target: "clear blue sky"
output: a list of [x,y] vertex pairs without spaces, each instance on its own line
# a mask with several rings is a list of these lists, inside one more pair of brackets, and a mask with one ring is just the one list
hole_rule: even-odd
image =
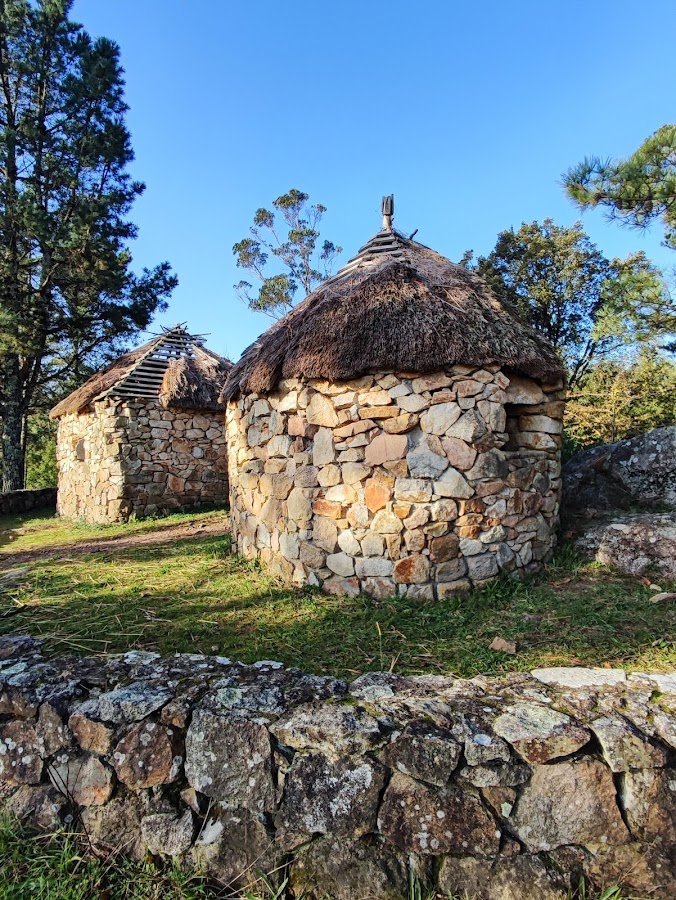
[[[587,155],[624,156],[663,123],[674,121],[676,5],[672,0],[560,0],[368,2],[181,0],[76,0],[73,15],[93,35],[105,35],[120,43],[127,84],[128,120],[136,156],[133,172],[148,188],[132,213],[141,233],[133,248],[137,266],[169,260],[181,280],[168,309],[155,324],[185,321],[194,332],[209,333],[208,345],[234,359],[270,322],[264,315],[251,313],[234,295],[232,287],[243,275],[234,264],[231,246],[246,234],[254,211],[294,186],[328,207],[322,235],[345,247],[345,260],[380,226],[380,196],[395,193],[396,226],[456,261],[467,248],[486,254],[502,229],[549,216],[566,225],[580,217],[560,190],[561,173]],[[609,257],[643,248],[660,266],[674,266],[674,253],[660,247],[660,228],[647,236],[607,222],[599,211],[582,217],[588,233]]]

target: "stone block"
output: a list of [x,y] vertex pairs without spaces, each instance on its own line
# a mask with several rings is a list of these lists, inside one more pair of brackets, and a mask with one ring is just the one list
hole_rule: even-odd
[[360,558],[355,560],[355,572],[357,576],[361,578],[382,577],[387,577],[392,574],[394,565],[391,560],[373,556],[372,557]]
[[187,735],[185,772],[190,785],[207,796],[259,813],[273,809],[275,804],[275,789],[272,774],[272,753],[269,733],[264,726],[251,721],[231,716],[223,716],[201,709],[195,709]]
[[417,394],[421,394],[427,391],[432,391],[451,386],[452,378],[443,373],[436,373],[415,378],[412,382],[412,389]]
[[399,501],[414,503],[423,503],[431,500],[432,492],[432,486],[429,481],[421,478],[414,478],[410,479],[402,478],[397,478],[394,487],[394,497]]
[[[498,574],[499,570],[498,564],[494,554],[490,553],[481,553],[467,557],[468,575],[474,581],[478,581],[493,577]],[[463,551],[462,540],[459,548]]]
[[384,796],[378,817],[381,833],[393,844],[406,853],[422,853],[435,856],[449,853],[460,854],[472,853],[481,856],[492,856],[498,852],[500,832],[491,816],[484,808],[477,796],[454,785],[447,787],[428,786],[398,772],[393,775]]
[[328,553],[334,554],[337,546],[338,529],[334,521],[330,518],[315,515],[312,524],[312,539],[313,543]]
[[360,588],[359,581],[355,578],[334,575],[323,582],[322,589],[325,593],[336,596],[358,596],[360,592]]
[[335,458],[335,454],[333,438],[333,432],[328,428],[320,427],[313,441],[312,458],[313,465],[320,467],[334,462]]
[[95,756],[85,753],[69,751],[64,751],[57,756],[50,765],[48,771],[50,780],[56,789],[69,798],[77,805],[87,807],[104,805],[111,796],[113,788],[113,771]]
[[412,413],[405,413],[394,418],[385,419],[382,424],[384,431],[389,434],[405,434],[411,431],[419,425],[419,415]]
[[304,522],[308,521],[312,518],[313,508],[309,493],[306,489],[298,488],[293,488],[288,497],[287,502],[287,510],[289,518],[297,522]]
[[400,409],[407,413],[416,414],[429,407],[430,401],[416,393],[405,396],[402,396],[397,399],[397,404]]
[[459,438],[451,437],[445,437],[442,441],[442,445],[451,466],[462,471],[466,471],[472,467],[477,455],[477,451],[463,440]]
[[474,489],[460,472],[451,467],[447,467],[439,479],[434,482],[434,491],[438,496],[447,498],[466,499],[472,496]]
[[332,428],[338,425],[338,417],[332,402],[329,398],[319,393],[315,393],[310,400],[306,410],[306,417],[309,424],[324,427]]
[[374,513],[385,507],[392,497],[392,489],[385,483],[379,479],[371,478],[365,483],[365,492],[364,496],[366,505],[371,512]]
[[474,409],[470,409],[462,414],[446,431],[447,436],[457,438],[471,444],[481,438],[486,434],[486,426],[484,421],[480,414]]
[[151,721],[144,721],[132,726],[118,743],[113,753],[113,765],[120,781],[135,790],[151,787],[175,781],[180,774],[183,761],[183,748],[180,736],[175,728],[166,727]]
[[532,380],[522,376],[509,375],[509,384],[505,391],[508,404],[537,404],[541,403],[545,400],[545,396],[542,390],[538,384]]
[[380,534],[394,534],[398,533],[403,529],[403,525],[400,519],[394,515],[391,511],[384,509],[375,513],[371,526],[372,530]]
[[340,552],[327,556],[326,563],[327,567],[334,573],[345,577],[350,576],[355,574],[355,560],[344,552]]
[[364,457],[366,464],[372,466],[381,465],[387,461],[402,459],[406,455],[408,443],[407,437],[402,434],[393,434],[381,433],[373,439],[366,448]]
[[440,455],[430,446],[429,439],[424,439],[411,450],[407,453],[406,458],[410,473],[415,478],[439,478],[442,473],[448,468],[448,461],[445,455]]
[[384,548],[384,541],[381,535],[371,531],[370,531],[361,539],[361,551],[363,555],[367,557],[374,556],[378,556],[382,555]]
[[461,416],[461,410],[457,403],[453,402],[434,404],[425,412],[420,417],[420,426],[423,432],[438,435],[442,435],[446,434],[448,430]]
[[519,428],[525,432],[539,432],[547,434],[556,435],[562,434],[563,428],[563,423],[561,419],[557,419],[551,418],[545,415],[523,415],[519,417]]
[[610,769],[597,760],[586,757],[572,762],[560,762],[554,765],[536,765],[529,783],[525,786],[514,813],[510,818],[511,826],[530,852],[550,851],[563,846],[604,844],[610,846],[628,843],[629,833],[618,808],[615,787]]
[[355,759],[345,756],[333,760],[321,753],[296,754],[287,777],[283,800],[275,821],[278,842],[288,850],[307,842],[312,835],[329,834],[343,838],[356,838],[374,831],[379,798],[384,784],[383,768],[364,757]]
[[397,584],[420,584],[429,581],[430,565],[429,558],[420,554],[413,554],[397,561],[394,567],[394,579]]

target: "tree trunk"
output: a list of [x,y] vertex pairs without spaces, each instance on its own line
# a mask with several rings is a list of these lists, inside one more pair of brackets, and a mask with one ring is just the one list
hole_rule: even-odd
[[3,452],[3,472],[2,487],[3,491],[10,491],[22,489],[24,485],[23,456],[22,449],[22,430],[23,420],[22,395],[20,373],[20,365],[18,357],[12,355],[5,359],[5,400],[3,418],[2,448]]

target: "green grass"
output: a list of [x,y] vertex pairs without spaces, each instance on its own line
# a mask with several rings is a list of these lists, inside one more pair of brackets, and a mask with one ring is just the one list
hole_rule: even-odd
[[[135,862],[120,855],[96,856],[90,850],[85,836],[66,832],[51,834],[37,833],[21,826],[14,820],[0,816],[0,900],[227,900],[284,900],[288,895],[284,883],[278,891],[271,888],[263,895],[246,892],[238,898],[209,882],[197,873],[191,872],[149,856],[144,862]],[[617,886],[608,887],[600,893],[589,893],[582,884],[574,900],[629,900]],[[445,900],[441,894],[426,891],[414,878],[408,886],[409,900]],[[446,900],[473,900],[466,897],[450,897]]]
[[17,826],[15,822],[0,819],[0,900],[212,900],[226,895],[213,889],[200,877],[171,866],[160,867],[151,860],[139,864],[121,857],[100,858],[91,853],[81,836],[64,833],[52,835],[38,834]]
[[221,510],[193,513],[179,513],[159,519],[133,520],[127,523],[120,523],[101,525],[89,525],[81,521],[73,521],[56,517],[53,513],[44,511],[5,516],[0,516],[0,565],[3,557],[14,553],[35,550],[42,548],[48,549],[57,546],[64,547],[85,541],[104,540],[113,538],[154,532],[159,535],[162,529],[198,521],[207,521],[224,515]]
[[[324,596],[315,591],[285,588],[254,565],[230,555],[228,535],[198,535],[157,545],[110,550],[77,557],[66,550],[56,558],[31,561],[21,585],[0,595],[0,633],[25,632],[45,638],[49,651],[71,650],[105,652],[139,648],[171,652],[217,653],[247,662],[267,657],[314,672],[350,676],[369,670],[392,670],[402,673],[450,673],[465,677],[555,665],[622,665],[632,669],[667,669],[676,666],[676,603],[650,604],[654,590],[640,579],[623,577],[597,565],[581,562],[565,547],[544,572],[520,582],[503,578],[485,589],[437,603]],[[19,527],[13,519],[14,539],[0,548],[0,562],[8,553],[157,530],[158,538],[167,525],[196,521],[194,514],[159,521],[96,528],[68,525],[48,516],[25,517]],[[512,656],[488,649],[495,635],[517,643],[518,653]],[[662,590],[673,590],[676,586],[660,580]],[[214,522],[224,513],[214,513],[204,518]]]

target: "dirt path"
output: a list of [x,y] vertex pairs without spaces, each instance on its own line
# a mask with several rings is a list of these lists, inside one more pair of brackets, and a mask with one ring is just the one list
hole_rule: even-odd
[[92,539],[23,551],[0,553],[0,571],[5,571],[18,565],[58,557],[71,557],[89,554],[156,546],[193,537],[204,537],[225,534],[229,531],[229,520],[227,516],[172,526],[159,527],[152,531],[128,535],[120,535],[116,537]]

